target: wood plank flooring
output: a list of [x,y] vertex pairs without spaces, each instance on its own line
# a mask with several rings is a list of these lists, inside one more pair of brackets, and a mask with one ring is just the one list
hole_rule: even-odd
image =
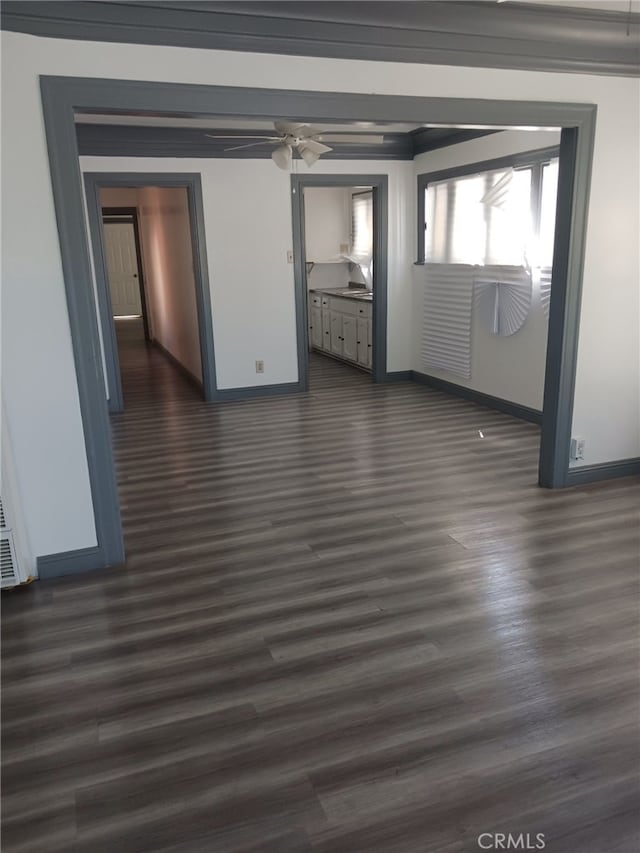
[[304,395],[208,406],[160,353],[143,346],[132,324],[120,336],[126,412],[112,420],[128,560],[125,568],[35,585],[3,596],[3,852],[211,853],[465,853],[478,850],[479,833],[542,833],[551,853],[629,853],[638,849],[638,481],[622,480],[554,493],[536,488],[538,428],[411,383],[374,386],[366,375],[318,356],[311,360],[311,391]]

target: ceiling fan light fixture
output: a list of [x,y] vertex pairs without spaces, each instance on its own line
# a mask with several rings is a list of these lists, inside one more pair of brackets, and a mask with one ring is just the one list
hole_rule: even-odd
[[283,144],[275,148],[271,156],[273,161],[280,169],[289,170],[292,158],[292,148],[287,144]]
[[314,165],[320,157],[320,153],[314,151],[307,147],[300,147],[300,155],[308,167],[310,167]]

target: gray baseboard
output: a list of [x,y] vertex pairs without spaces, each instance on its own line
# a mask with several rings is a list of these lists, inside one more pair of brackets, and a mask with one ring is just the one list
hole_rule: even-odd
[[105,568],[105,552],[101,546],[96,546],[41,556],[37,557],[37,568],[39,580],[45,580]]
[[636,475],[640,475],[640,457],[626,459],[578,467],[569,469],[567,476],[567,485],[572,486],[579,485],[611,479]]
[[299,393],[304,391],[303,383],[297,382],[251,386],[227,389],[218,389],[216,396],[216,401],[241,401],[239,400],[287,395]]
[[405,370],[403,371],[394,371],[388,372],[384,375],[383,382],[398,382],[411,381],[412,377],[412,370]]
[[499,398],[425,374],[415,371],[411,371],[411,380],[451,395],[456,396],[485,407],[493,409],[523,420],[540,425],[542,421],[542,412],[516,403]]
[[183,374],[185,378],[198,388],[201,393],[203,392],[203,382],[187,368],[167,349],[156,339],[152,338],[150,343],[162,353],[165,358],[169,361]]

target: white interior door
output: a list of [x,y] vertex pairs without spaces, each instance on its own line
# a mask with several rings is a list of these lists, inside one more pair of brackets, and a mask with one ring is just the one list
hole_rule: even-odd
[[137,261],[133,222],[104,222],[104,238],[105,254],[113,314],[114,316],[141,315],[142,311],[139,286],[139,273]]

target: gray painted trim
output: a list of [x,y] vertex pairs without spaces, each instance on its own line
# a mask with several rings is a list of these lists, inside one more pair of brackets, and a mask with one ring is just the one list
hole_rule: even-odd
[[[267,141],[248,149],[232,151],[227,150],[235,144],[231,139],[217,139],[207,135],[236,133],[255,138],[255,142],[261,142],[260,131],[240,129],[236,127],[225,129],[215,128],[211,130],[204,128],[168,127],[84,123],[79,122],[76,126],[80,156],[171,157],[218,159],[270,159],[275,146]],[[411,134],[395,132],[387,133],[383,132],[384,142],[380,144],[343,144],[331,141],[331,150],[323,155],[323,160],[393,160],[410,161],[414,155]],[[353,134],[366,135],[356,126]],[[238,140],[238,144],[252,141],[248,138]],[[473,131],[474,136],[483,135],[483,131]]]
[[417,174],[417,264],[425,264],[425,246],[424,233],[426,229],[425,192],[429,184],[440,181],[448,180],[489,171],[527,166],[537,166],[559,156],[560,146],[552,146],[541,149],[537,149],[483,161],[476,162],[427,173]]
[[374,382],[384,382],[387,374],[387,285],[388,251],[388,175],[355,173],[332,175],[327,174],[307,175],[291,174],[295,297],[298,362],[299,379],[306,391],[308,384],[308,310],[307,299],[303,188],[308,187],[338,187],[369,186],[373,187],[373,212],[374,226],[373,249],[374,276],[373,315],[373,350],[371,375]]
[[91,245],[94,262],[95,281],[98,306],[98,319],[102,333],[105,372],[107,381],[108,407],[111,413],[121,412],[124,407],[115,327],[110,290],[106,273],[106,260],[103,236],[102,215],[100,200],[100,188],[98,184],[91,184],[85,179],[84,184]]
[[46,580],[64,576],[78,574],[98,569],[105,568],[104,557],[104,547],[98,546],[39,556],[36,561],[39,580]]
[[98,330],[98,322],[93,290],[90,284],[92,277],[86,234],[82,185],[78,159],[72,104],[50,79],[41,78],[43,112],[65,288],[85,445],[98,551],[91,557],[96,559],[87,568],[121,564],[124,560],[124,549],[110,427]]
[[[569,244],[566,286],[555,287],[551,297],[550,324],[558,338],[552,359],[548,350],[540,483],[553,488],[566,484],[575,372],[587,208],[596,108],[587,104],[449,99],[261,89],[85,78],[41,77],[41,87],[45,125],[65,287],[98,544],[102,551],[102,566],[122,562],[124,553],[95,304],[91,286],[91,272],[73,111],[143,111],[202,116],[292,116],[302,121],[351,120],[425,122],[454,125],[458,124],[548,126],[574,128],[569,137],[577,140],[575,159],[561,155],[561,174],[566,175],[575,161],[577,189],[571,202],[558,219],[556,234]],[[553,273],[555,283],[562,270],[557,263]]]
[[600,481],[623,477],[640,475],[640,457],[633,458],[591,465],[570,468],[567,477],[567,486],[573,486],[582,485]]
[[352,59],[621,75],[634,76],[640,73],[637,45],[640,15],[609,11],[515,4],[464,2],[381,2],[371,3],[305,2],[301,3],[187,2],[124,3],[16,2],[6,0],[2,5],[2,28],[47,37],[126,43],[133,43]]
[[[274,145],[267,142],[248,149],[232,151],[227,150],[234,142],[224,138],[216,139],[216,135],[240,133],[260,141],[260,131],[235,127],[226,129],[214,128],[166,127],[84,123],[79,122],[76,127],[80,156],[173,157],[239,159],[270,159]],[[343,144],[333,141],[331,150],[323,155],[323,160],[389,160],[410,161],[418,154],[499,132],[495,130],[436,128],[422,128],[412,132],[381,132],[385,138],[383,144]],[[354,125],[353,134],[366,136],[367,132]]]
[[226,389],[220,389],[217,393],[217,400],[221,402],[227,401],[229,402],[260,398],[297,394],[307,390],[304,386],[304,382],[296,382],[251,386]]
[[411,371],[411,379],[415,382],[445,393],[474,403],[481,406],[499,411],[516,418],[540,425],[542,421],[542,412],[529,407],[500,398],[417,371]]
[[[199,173],[177,173],[103,172],[99,173],[85,173],[84,178],[86,190],[97,287],[100,304],[100,316],[110,388],[114,388],[114,402],[111,411],[122,411],[122,393],[117,397],[117,390],[120,386],[120,375],[116,341],[106,271],[101,221],[100,192],[101,187],[139,187],[150,186],[186,188],[188,196],[191,230],[202,371],[203,376],[202,385],[204,397],[208,402],[217,399],[215,360],[211,299],[209,285],[201,178]],[[103,314],[103,303],[108,306],[108,312]],[[115,408],[118,398],[120,402],[120,408]]]
[[389,383],[402,382],[406,382],[411,381],[413,372],[410,370],[405,370],[403,371],[397,371],[387,372],[384,378],[384,381]]
[[595,130],[596,107],[580,124],[573,127],[564,127],[561,133],[552,280],[549,314],[539,473],[539,485],[554,488],[566,486],[569,462],[578,346],[584,260]]

